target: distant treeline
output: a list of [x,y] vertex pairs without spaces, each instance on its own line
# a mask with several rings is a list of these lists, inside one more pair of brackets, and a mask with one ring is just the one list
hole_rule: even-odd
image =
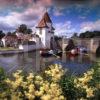
[[95,31],[89,32],[91,31],[87,31],[83,33],[80,33],[78,36],[78,33],[74,33],[72,37],[73,38],[77,37],[82,38],[89,38],[100,37],[100,31]]
[[89,38],[100,37],[100,31],[95,31],[91,32],[87,31],[84,33],[82,33],[78,36],[81,38]]

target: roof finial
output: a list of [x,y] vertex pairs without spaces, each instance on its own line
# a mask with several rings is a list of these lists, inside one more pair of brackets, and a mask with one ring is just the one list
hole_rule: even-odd
[[48,12],[48,8],[47,7],[45,8],[46,12]]

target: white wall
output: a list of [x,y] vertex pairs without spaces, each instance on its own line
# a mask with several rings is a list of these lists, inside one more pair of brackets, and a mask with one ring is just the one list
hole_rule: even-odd
[[41,28],[43,29],[37,28],[36,32],[37,36],[38,34],[41,39],[43,49],[44,48],[50,48],[50,44],[51,38],[52,36],[53,38],[54,34],[48,32],[51,31],[52,27],[52,23],[47,23],[47,26],[50,28]]
[[42,48],[41,47],[41,45],[37,45],[33,44],[35,45],[19,45],[19,50],[22,50],[26,52],[26,51],[30,51],[38,49]]
[[3,42],[3,46],[6,47],[6,41],[3,37],[1,41]]

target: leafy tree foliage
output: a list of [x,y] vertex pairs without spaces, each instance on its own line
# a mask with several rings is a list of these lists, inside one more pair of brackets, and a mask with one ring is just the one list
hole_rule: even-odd
[[79,37],[82,38],[92,38],[100,36],[100,31],[95,31],[91,32],[87,31],[85,33],[81,33]]
[[10,32],[8,32],[7,35],[12,35],[12,33]]
[[28,28],[27,25],[23,24],[18,27],[18,32],[25,34],[31,34],[32,33],[32,29]]
[[77,38],[78,37],[78,33],[74,33],[72,37],[73,38]]
[[0,32],[0,39],[2,39],[5,35],[1,29]]

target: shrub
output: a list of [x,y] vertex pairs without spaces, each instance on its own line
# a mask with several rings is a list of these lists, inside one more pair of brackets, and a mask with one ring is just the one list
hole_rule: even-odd
[[5,88],[4,80],[6,79],[6,76],[4,71],[3,68],[0,68],[0,91],[3,91]]
[[[5,80],[5,84],[7,85],[9,91],[3,91],[0,96],[1,99],[19,100],[65,100],[64,96],[62,95],[62,91],[58,83],[58,81],[63,74],[63,70],[57,65],[56,65],[49,67],[49,70],[45,71],[44,73],[45,75],[43,76],[48,77],[50,77],[50,80],[49,80],[45,78],[44,79],[42,75],[36,75],[32,73],[28,73],[30,74],[28,75],[27,76],[22,73],[22,71],[18,70],[17,72],[13,74],[13,79],[9,79],[9,78]],[[58,80],[55,79],[57,78]],[[58,76],[55,76],[56,75]]]
[[0,100],[5,100],[3,99],[12,100],[67,100],[99,100],[100,96],[100,63],[96,63],[98,64],[93,65],[93,67],[88,71],[81,76],[79,77],[72,76],[67,73],[63,70],[61,66],[57,65],[53,65],[51,66],[41,74],[39,74],[29,73],[28,75],[24,75],[22,71],[20,70],[19,70],[15,73],[13,73],[13,78],[10,79],[5,77],[5,74],[3,70],[4,69],[0,69]]
[[60,85],[62,89],[63,93],[63,94],[67,99],[68,100],[76,100],[82,97],[85,97],[86,95],[86,94],[85,90],[80,87],[81,88],[77,88],[74,82],[75,78],[74,76],[65,75],[61,78]]
[[79,77],[72,76],[68,75],[65,75],[61,78],[60,85],[62,89],[64,96],[67,97],[68,100],[85,100],[83,99],[88,100],[99,100],[100,96],[100,63],[96,63],[98,64],[94,64],[92,68],[93,69],[91,69],[85,73],[84,74],[83,76]]

